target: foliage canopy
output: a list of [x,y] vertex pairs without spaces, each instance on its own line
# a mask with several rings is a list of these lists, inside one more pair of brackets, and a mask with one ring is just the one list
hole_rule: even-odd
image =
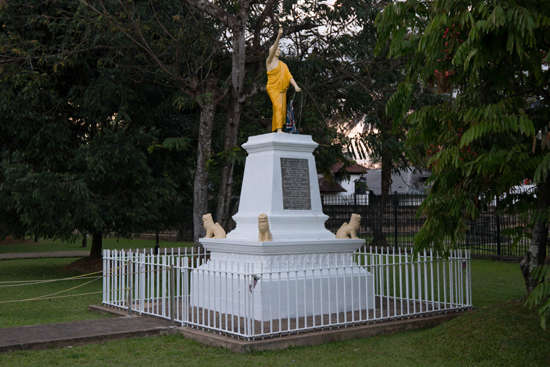
[[[505,233],[516,237],[530,236],[528,228],[533,229],[531,248],[522,266],[528,290],[532,290],[538,282],[528,275],[545,260],[548,234],[550,150],[548,127],[550,116],[550,73],[548,69],[550,41],[550,2],[542,0],[474,1],[440,0],[430,2],[409,0],[388,5],[377,21],[381,34],[379,47],[391,38],[390,57],[407,57],[406,80],[388,102],[386,109],[407,120],[411,127],[409,140],[413,144],[422,144],[427,153],[427,162],[432,168],[432,190],[420,209],[428,219],[414,240],[418,250],[434,246],[436,250],[446,253],[463,239],[468,228],[468,220],[479,218],[480,210],[498,198],[498,213],[520,213],[525,220],[525,225],[507,229]],[[448,99],[440,105],[427,107],[409,114],[413,90],[412,85],[419,79],[427,86],[436,86]],[[537,185],[535,190],[517,190],[526,179]]]
[[178,207],[179,198],[176,190],[181,183],[181,177],[167,152],[150,154],[146,151],[150,144],[186,124],[170,104],[170,91],[150,83],[136,83],[132,73],[116,65],[112,45],[117,43],[117,34],[97,33],[94,24],[86,21],[86,8],[74,1],[26,2],[11,1],[0,6],[1,43],[0,114],[1,167],[0,176],[0,235],[35,235],[52,238],[71,239],[75,230],[93,234],[111,233],[125,237],[148,230],[164,229],[181,220],[184,210]]

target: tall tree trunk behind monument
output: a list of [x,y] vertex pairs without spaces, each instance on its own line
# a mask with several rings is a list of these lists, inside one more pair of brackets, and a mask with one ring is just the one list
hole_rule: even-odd
[[[239,123],[241,118],[242,106],[246,98],[243,94],[244,83],[246,74],[245,65],[246,57],[245,28],[249,13],[249,9],[242,7],[239,16],[242,21],[234,25],[232,30],[233,38],[232,67],[230,99],[226,122],[224,142],[224,151],[228,154],[237,144]],[[231,159],[225,159],[221,169],[221,176],[220,191],[218,194],[218,199],[216,219],[225,229],[229,219],[229,208],[232,197],[233,173],[233,163]]]
[[92,236],[92,244],[90,252],[90,258],[101,258],[102,256],[102,242],[103,236],[102,232],[97,232],[99,233],[94,233]]
[[206,92],[212,96],[200,103],[201,111],[197,155],[197,159],[194,184],[193,207],[193,230],[195,247],[199,248],[201,246],[198,240],[206,234],[203,225],[202,216],[207,213],[208,207],[208,175],[207,164],[211,154],[211,142],[214,119],[215,106],[214,91],[213,85],[209,85]]
[[381,193],[379,205],[376,211],[377,212],[373,219],[374,223],[373,228],[373,240],[370,245],[381,246],[387,246],[387,242],[383,230],[383,219],[386,206],[387,200],[391,185],[391,173],[392,165],[391,152],[388,147],[384,147],[382,152],[381,183]]
[[[229,210],[233,192],[232,193],[234,164],[232,159],[226,157],[221,168],[221,178],[218,196],[217,209],[215,218],[226,231],[229,231],[228,224],[230,215]],[[242,109],[242,103],[238,100],[238,96],[234,96],[232,91],[230,98],[229,107],[227,113],[224,142],[224,149],[227,154],[237,145],[238,134],[238,130]]]
[[536,286],[538,282],[530,276],[531,271],[536,267],[544,264],[547,254],[546,250],[548,241],[548,228],[549,230],[548,217],[542,213],[547,211],[550,206],[550,178],[545,181],[537,185],[537,213],[539,216],[534,226],[533,235],[529,249],[520,265],[520,268],[524,277],[525,282],[528,293],[530,293]]

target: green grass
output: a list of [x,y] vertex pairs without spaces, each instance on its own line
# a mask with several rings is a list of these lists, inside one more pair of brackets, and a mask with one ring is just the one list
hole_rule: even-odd
[[[45,252],[68,251],[89,251],[91,246],[91,238],[88,238],[87,248],[81,248],[81,244],[80,240],[75,243],[68,243],[60,241],[46,240],[40,240],[36,243],[26,244],[20,244],[0,245],[0,253],[28,253]],[[105,238],[103,241],[103,249],[134,249],[153,248],[156,242],[154,240],[136,239],[127,240],[129,239]],[[193,242],[166,242],[160,241],[160,248],[169,247],[189,247],[193,246]]]
[[[501,243],[501,254],[511,256],[524,256],[527,248],[529,247],[529,243],[518,243],[513,249],[510,243]],[[482,245],[470,245],[470,249],[472,253],[487,254],[492,254],[496,255],[498,252],[498,247],[497,243],[485,243]]]
[[548,366],[550,359],[550,334],[540,329],[536,316],[523,307],[522,302],[511,302],[477,310],[433,329],[425,329],[388,336],[373,337],[308,347],[300,347],[279,351],[257,352],[244,355],[232,353],[224,349],[209,347],[185,339],[179,335],[128,340],[55,350],[32,352],[20,352],[0,355],[0,364],[8,366],[42,366],[46,365],[67,366],[79,365],[86,366],[172,366],[177,365],[192,366],[423,366]]
[[474,306],[478,307],[482,307],[505,302],[526,297],[526,290],[524,281],[520,271],[519,264],[513,263],[496,262],[487,260],[471,260],[472,268],[472,297]]
[[[244,355],[234,354],[224,349],[209,347],[185,339],[178,335],[153,338],[142,338],[78,347],[40,351],[25,351],[0,355],[0,366],[41,366],[48,365],[71,366],[75,365],[94,366],[128,365],[137,366],[170,366],[174,365],[201,366],[386,366],[548,366],[550,362],[550,332],[541,330],[536,312],[523,307],[524,287],[518,264],[503,263],[472,259],[472,282],[474,305],[481,308],[435,328],[413,331],[394,335],[360,339],[309,347],[298,347],[280,351],[251,353]],[[71,305],[68,298],[63,301],[43,301],[6,306],[0,305],[0,327],[41,323],[36,321],[53,322],[101,317],[83,310],[86,305],[100,302],[100,296],[91,296]],[[0,280],[52,278],[72,275],[58,269],[70,259],[41,259],[37,260],[13,260],[0,262]],[[19,294],[23,298],[36,291],[16,291],[8,297],[5,293],[6,287],[0,290],[0,301]],[[92,290],[101,288],[99,284],[87,286]]]
[[[88,319],[103,318],[107,316],[87,311],[87,306],[93,304],[99,304],[103,301],[101,293],[92,295],[15,303],[0,303],[0,328],[17,326],[43,324]],[[63,270],[62,267],[74,261],[72,258],[59,258],[49,259],[25,259],[0,261],[0,282],[57,279],[72,277],[80,274],[70,271]],[[37,285],[6,287],[6,283],[0,284],[0,302],[5,301],[28,299],[43,295],[47,295],[68,289],[88,282],[92,279],[78,280],[55,282]],[[70,295],[102,291],[102,281],[100,279],[89,284],[59,295]]]

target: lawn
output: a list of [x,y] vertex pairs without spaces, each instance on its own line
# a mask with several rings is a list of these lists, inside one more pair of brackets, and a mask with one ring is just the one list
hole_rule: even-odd
[[[77,276],[78,274],[71,271],[62,270],[62,267],[74,261],[74,258],[48,258],[46,259],[24,259],[0,261],[0,302],[27,299],[59,292],[77,286],[83,285],[69,292],[58,294],[57,296],[97,292],[103,291],[101,278],[87,285],[83,284],[94,279],[73,280],[21,286],[12,286],[14,281],[42,281],[50,279],[59,279]],[[0,328],[61,322],[107,317],[105,315],[90,313],[86,307],[91,304],[100,304],[102,300],[102,293],[91,295],[12,303],[0,303]]]
[[[74,243],[69,243],[60,241],[48,240],[40,240],[36,243],[20,244],[14,244],[0,245],[0,253],[23,253],[44,252],[67,251],[89,251],[91,246],[91,238],[88,238],[87,243],[87,248],[81,248],[81,240],[79,240]],[[104,238],[103,241],[103,249],[133,249],[154,248],[156,242],[154,240],[138,239]],[[193,242],[165,242],[161,241],[159,244],[161,248],[168,247],[189,247],[193,246]]]
[[[159,365],[210,366],[220,365],[231,366],[428,366],[548,366],[550,361],[550,332],[541,329],[535,312],[523,307],[524,287],[518,264],[500,263],[481,260],[472,260],[472,284],[474,305],[480,308],[436,328],[413,331],[394,335],[353,340],[310,347],[291,348],[283,351],[251,353],[244,355],[237,355],[223,349],[208,347],[185,339],[178,335],[127,340],[79,347],[32,352],[19,352],[0,355],[0,365],[13,366],[73,365],[94,366],[126,365],[139,366]],[[0,327],[101,317],[84,310],[87,304],[100,302],[101,296],[90,296],[48,301],[41,301],[17,304],[0,304]],[[41,259],[37,260],[13,260],[0,262],[0,276],[2,280],[53,278],[75,275],[59,270],[59,266],[71,261],[67,259]],[[0,293],[0,300],[11,299],[16,296],[23,298],[38,291],[11,291],[11,295],[6,294],[4,287]],[[100,290],[101,285],[92,283],[86,287],[86,291]],[[60,285],[52,286],[45,293],[65,289]]]

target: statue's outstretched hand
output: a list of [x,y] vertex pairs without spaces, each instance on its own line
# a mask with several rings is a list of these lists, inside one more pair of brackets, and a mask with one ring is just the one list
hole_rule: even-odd
[[278,34],[279,38],[283,35],[283,29],[281,28],[279,28]]

